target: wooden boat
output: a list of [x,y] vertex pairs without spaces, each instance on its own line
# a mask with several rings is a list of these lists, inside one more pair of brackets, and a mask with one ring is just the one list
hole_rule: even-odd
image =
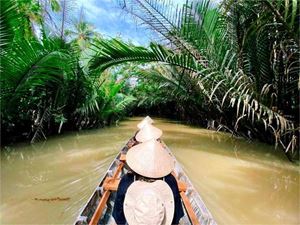
[[[107,172],[104,176],[87,203],[82,210],[74,225],[83,225],[90,224],[88,225],[103,224],[115,224],[112,215],[112,211],[118,185],[120,181],[120,177],[128,171],[124,165],[126,158],[126,153],[131,147],[137,143],[133,136],[126,144],[111,164]],[[193,186],[189,179],[176,159],[175,160],[175,167],[173,174],[177,180],[185,215],[181,218],[180,223],[185,225],[189,224],[196,225],[217,225],[211,214],[205,205],[200,196]],[[167,146],[162,142],[163,145],[168,152],[175,158]]]

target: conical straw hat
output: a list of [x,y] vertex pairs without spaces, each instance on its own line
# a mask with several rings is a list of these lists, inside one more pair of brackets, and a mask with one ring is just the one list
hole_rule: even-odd
[[167,183],[161,180],[156,181],[151,183],[148,182],[136,181],[130,185],[126,193],[124,201],[124,211],[125,217],[129,225],[171,225],[173,219],[174,211],[174,200],[173,193],[171,189]]
[[135,137],[138,142],[145,142],[152,139],[157,139],[161,137],[162,135],[162,131],[159,129],[150,124],[146,123],[142,128],[136,135]]
[[142,129],[142,127],[146,124],[152,124],[154,121],[148,116],[146,117],[136,126],[140,129]]
[[136,173],[149,178],[158,178],[163,177],[169,174],[173,171],[175,164],[173,157],[168,153],[158,141],[152,139],[152,140],[139,144],[131,148],[128,152],[126,156],[126,161],[129,167]]

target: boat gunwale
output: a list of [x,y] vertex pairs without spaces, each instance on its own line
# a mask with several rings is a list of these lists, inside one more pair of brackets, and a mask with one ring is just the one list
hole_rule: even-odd
[[[75,221],[73,224],[76,225],[78,221],[79,222],[88,222],[84,220],[88,219],[84,216],[82,216],[82,215],[90,203],[93,199],[93,198],[98,191],[100,191],[99,188],[101,188],[103,185],[105,179],[108,175],[109,171],[112,169],[114,164],[116,164],[116,161],[119,159],[123,149],[126,148],[127,148],[128,144],[133,138],[135,136],[131,137],[121,149],[118,153],[117,155],[110,164],[105,174],[99,179],[100,181],[97,186],[94,190],[91,195],[87,201],[81,209],[80,212]],[[98,199],[101,199],[102,195],[101,197]]]

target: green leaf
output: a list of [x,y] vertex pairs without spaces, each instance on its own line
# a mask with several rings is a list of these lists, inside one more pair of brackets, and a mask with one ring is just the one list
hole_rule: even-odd
[[60,9],[60,5],[58,1],[59,0],[50,0],[51,7],[52,11],[56,12],[60,11],[61,7]]

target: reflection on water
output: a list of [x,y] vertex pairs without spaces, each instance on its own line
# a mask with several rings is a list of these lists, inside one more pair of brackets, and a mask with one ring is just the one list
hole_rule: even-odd
[[[291,164],[286,159],[280,152],[274,152],[273,147],[260,143],[249,143],[243,140],[231,138],[226,134],[194,128],[169,121],[157,119],[155,125],[164,130],[163,139],[173,152],[189,176],[213,215],[219,224],[300,224],[299,211],[299,167]],[[59,137],[51,138],[46,142],[33,145],[18,145],[3,149],[1,156],[1,201],[0,216],[2,224],[71,224],[76,218],[80,210],[86,202],[113,159],[122,146],[135,132],[137,122],[142,118],[134,118],[121,123],[118,127],[69,134]]]

